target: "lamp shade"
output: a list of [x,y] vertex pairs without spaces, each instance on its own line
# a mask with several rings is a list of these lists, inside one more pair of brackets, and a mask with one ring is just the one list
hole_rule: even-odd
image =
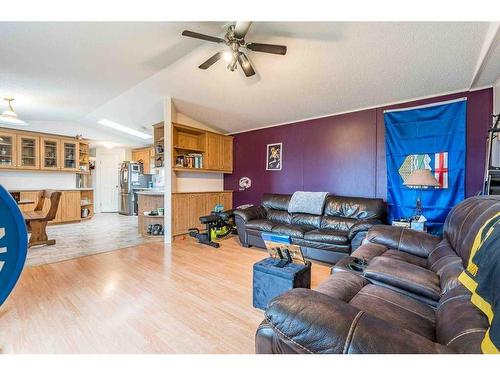
[[407,186],[422,187],[439,187],[440,185],[433,175],[430,170],[426,169],[418,169],[413,171],[409,177],[404,181],[403,185]]

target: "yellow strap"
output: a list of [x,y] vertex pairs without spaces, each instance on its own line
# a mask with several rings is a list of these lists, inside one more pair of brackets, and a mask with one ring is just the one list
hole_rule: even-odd
[[481,349],[484,354],[500,354],[500,351],[495,345],[492,341],[489,335],[489,329],[488,329],[481,344]]
[[475,276],[477,273],[478,269],[477,265],[473,263],[473,259],[478,250],[479,250],[486,239],[490,236],[494,229],[494,224],[490,227],[486,234],[483,234],[485,227],[489,225],[494,219],[500,220],[500,212],[498,212],[483,225],[479,230],[474,240],[469,258],[468,266],[467,267],[467,271],[471,274]]

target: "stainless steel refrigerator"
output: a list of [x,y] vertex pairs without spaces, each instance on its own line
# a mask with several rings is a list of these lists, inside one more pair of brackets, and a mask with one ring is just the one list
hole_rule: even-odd
[[148,184],[151,180],[151,175],[145,174],[142,173],[142,165],[138,163],[126,161],[121,164],[119,177],[120,181],[121,194],[120,199],[120,209],[119,213],[123,215],[137,215],[136,194],[134,194],[134,190],[148,188]]

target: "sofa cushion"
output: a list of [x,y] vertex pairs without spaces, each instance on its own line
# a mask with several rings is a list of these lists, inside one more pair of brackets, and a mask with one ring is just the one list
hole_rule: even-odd
[[343,245],[348,245],[349,243],[348,238],[345,232],[341,232],[333,230],[325,229],[317,229],[304,233],[304,239],[312,241]]
[[339,217],[329,216],[322,216],[320,227],[323,229],[329,229],[339,231],[349,232],[350,229],[358,220],[350,218]]
[[372,259],[377,256],[381,256],[406,262],[420,267],[427,268],[427,260],[423,258],[401,251],[389,248],[383,245],[367,242],[362,246],[355,250],[351,255],[351,256],[367,260],[368,261]]
[[277,224],[267,219],[257,219],[255,220],[251,220],[246,223],[245,226],[246,229],[250,229],[264,231],[271,231],[271,229]]
[[318,228],[320,227],[321,217],[322,216],[307,214],[292,214],[291,217],[291,224],[304,225],[313,227]]
[[441,296],[440,284],[438,275],[433,272],[421,267],[399,260],[381,256],[372,259],[362,274],[372,281],[397,288],[427,298],[434,301],[438,301]]
[[385,202],[381,199],[338,196],[329,195],[326,200],[324,212],[324,216],[331,216],[351,218],[353,219],[360,220],[372,218],[382,218],[385,214]]
[[277,224],[272,228],[272,232],[275,233],[286,235],[297,238],[303,238],[305,233],[313,228],[305,226],[289,224]]
[[288,211],[288,208],[291,197],[291,195],[287,194],[264,194],[262,200],[262,206],[267,209],[271,209],[284,211]]
[[487,317],[470,302],[471,294],[461,284],[445,294],[442,297],[437,308],[436,315],[436,338],[438,342],[449,347],[459,353],[481,353],[481,343],[489,326]]
[[349,304],[378,318],[391,322],[400,326],[405,329],[412,331],[425,337],[431,340],[435,340],[435,317],[434,310],[429,306],[412,298],[391,290],[384,287],[371,284],[368,284],[359,291],[352,299]]
[[268,209],[267,212],[267,219],[276,223],[287,224],[291,224],[291,214],[290,214],[286,211],[277,210],[273,209]]
[[368,281],[364,278],[351,272],[344,272],[340,273],[334,273],[315,290],[331,297],[341,300],[348,303],[362,288],[368,284]]
[[327,255],[325,259],[310,255],[312,254],[309,248],[330,251],[338,253],[349,254],[350,252],[350,244],[341,245],[343,244],[335,244],[324,242],[319,242],[315,241],[307,240],[303,238],[292,238],[292,243],[301,246],[303,252],[305,257],[311,257],[311,259],[315,259],[320,261],[324,261],[328,263],[334,263],[338,260],[330,261],[326,259],[333,259],[331,255]]

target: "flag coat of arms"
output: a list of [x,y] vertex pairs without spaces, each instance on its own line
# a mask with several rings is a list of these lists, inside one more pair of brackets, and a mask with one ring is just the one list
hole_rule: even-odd
[[439,187],[422,188],[422,200],[423,214],[427,219],[427,225],[432,233],[440,234],[446,217],[450,209],[465,198],[466,125],[466,99],[459,100],[426,106],[384,112],[386,147],[387,177],[387,200],[390,220],[412,217],[414,210],[419,188],[402,185],[415,169],[429,169],[439,183]]

